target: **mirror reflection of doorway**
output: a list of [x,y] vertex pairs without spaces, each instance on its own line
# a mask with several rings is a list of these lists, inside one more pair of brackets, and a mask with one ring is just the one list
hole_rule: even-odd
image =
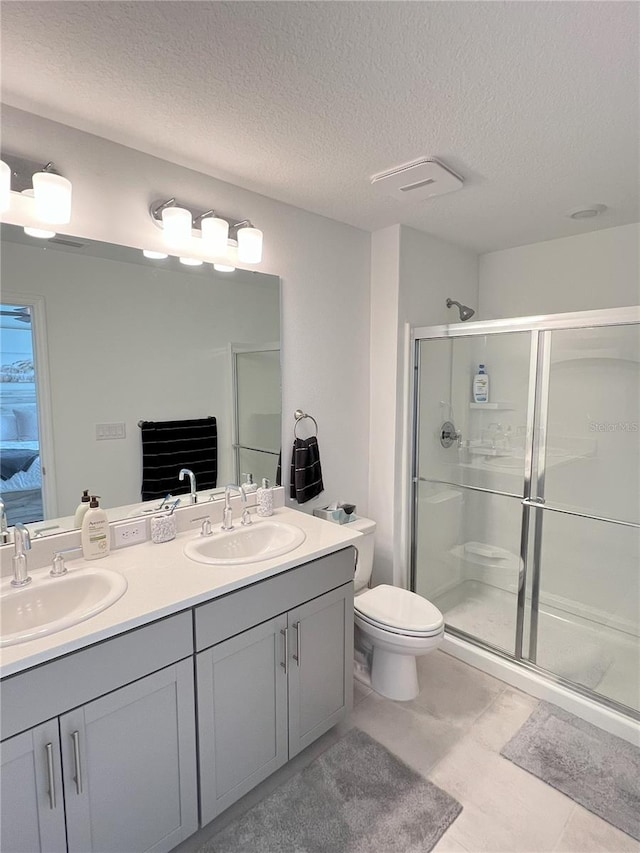
[[2,302],[0,309],[0,465],[1,469],[0,498],[4,504],[8,525],[42,521],[44,517],[40,436],[33,314],[34,306]]
[[247,473],[251,473],[258,486],[265,477],[275,486],[281,439],[281,376],[279,344],[245,345],[232,344],[233,424],[233,446],[235,453],[235,474],[237,483],[244,482]]

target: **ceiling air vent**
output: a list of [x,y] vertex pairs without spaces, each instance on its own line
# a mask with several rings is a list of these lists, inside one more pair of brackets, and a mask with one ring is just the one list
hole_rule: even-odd
[[404,201],[419,201],[460,189],[463,185],[462,179],[451,170],[438,161],[431,159],[421,159],[400,166],[385,172],[374,175],[371,179],[371,184],[385,194]]

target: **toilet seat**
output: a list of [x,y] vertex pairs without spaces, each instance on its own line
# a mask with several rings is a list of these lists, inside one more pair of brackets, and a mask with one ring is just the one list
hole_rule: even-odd
[[441,634],[444,623],[444,618],[438,609],[428,601],[415,593],[404,589],[382,584],[355,597],[354,606],[357,616],[364,622],[375,628],[401,636],[420,638],[426,638]]

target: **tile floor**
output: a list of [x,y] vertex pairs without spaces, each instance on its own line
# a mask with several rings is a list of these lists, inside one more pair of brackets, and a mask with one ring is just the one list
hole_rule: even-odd
[[437,853],[478,853],[484,851],[509,853],[555,851],[563,853],[613,853],[640,852],[640,844],[501,756],[500,749],[515,733],[535,707],[537,700],[440,651],[419,659],[421,693],[413,702],[403,703],[387,700],[355,681],[354,688],[354,709],[350,722],[329,733],[177,849],[181,853],[194,853],[220,828],[255,804],[330,746],[353,724],[364,730],[422,774],[458,799],[464,809],[433,850]]

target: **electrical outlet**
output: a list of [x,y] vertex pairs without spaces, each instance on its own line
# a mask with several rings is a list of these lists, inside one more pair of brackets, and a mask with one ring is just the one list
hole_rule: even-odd
[[148,540],[147,529],[147,523],[145,519],[140,519],[118,525],[114,527],[114,548],[121,548],[142,542]]

